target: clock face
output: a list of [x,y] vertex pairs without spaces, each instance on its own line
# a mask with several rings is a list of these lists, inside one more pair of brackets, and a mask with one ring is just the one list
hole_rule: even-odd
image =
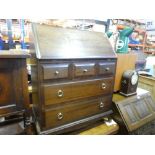
[[138,80],[138,76],[136,72],[135,71],[131,78],[131,84],[133,85],[137,84]]

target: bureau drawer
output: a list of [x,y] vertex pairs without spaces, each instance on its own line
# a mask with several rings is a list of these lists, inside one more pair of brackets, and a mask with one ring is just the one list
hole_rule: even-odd
[[42,65],[43,71],[43,79],[46,80],[51,79],[66,78],[68,77],[68,68],[69,64],[45,64],[47,65]]
[[105,75],[114,74],[115,72],[115,63],[99,63],[99,74],[101,75]]
[[111,77],[112,78],[99,79],[83,81],[66,83],[61,84],[47,85],[43,85],[43,90],[45,102],[45,105],[57,104],[58,103],[74,100],[80,99],[82,98],[94,96],[108,94],[112,93],[113,89],[113,78]]
[[90,75],[88,76],[95,75],[95,63],[78,63],[74,64],[74,77],[85,76],[87,76]]
[[111,96],[108,96],[108,97],[93,99],[95,100],[90,100],[78,102],[72,103],[65,105],[54,108],[51,110],[46,110],[45,113],[45,124],[46,128],[60,126],[58,125],[63,125],[63,124],[78,120],[90,116],[110,110],[111,106]]

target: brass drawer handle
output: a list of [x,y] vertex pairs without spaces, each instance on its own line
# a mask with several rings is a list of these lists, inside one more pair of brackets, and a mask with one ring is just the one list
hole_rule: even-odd
[[89,71],[86,69],[83,70],[84,74],[85,73]]
[[104,70],[109,71],[111,69],[108,67]]
[[58,120],[59,120],[63,119],[63,115],[60,111],[57,115]]
[[55,71],[55,75],[58,75],[59,73],[59,71]]
[[102,83],[102,89],[106,89],[106,84],[104,83]]
[[99,105],[100,108],[103,108],[104,107],[104,103],[102,101]]
[[62,90],[58,90],[58,97],[63,97],[64,94]]

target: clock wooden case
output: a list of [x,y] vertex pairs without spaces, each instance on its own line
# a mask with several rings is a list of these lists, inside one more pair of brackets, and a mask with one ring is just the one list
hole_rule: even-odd
[[136,94],[136,92],[138,84],[138,73],[134,70],[128,70],[124,72],[122,77],[121,86],[120,93],[125,96],[130,96]]
[[112,113],[111,107],[116,63],[116,56],[107,38],[103,33],[86,31],[56,27],[48,26],[46,25],[32,24],[32,47],[34,47],[34,56],[33,58],[35,63],[32,67],[32,72],[33,108],[37,130],[38,134],[66,134],[71,131],[81,128],[95,121],[100,119],[104,116]]

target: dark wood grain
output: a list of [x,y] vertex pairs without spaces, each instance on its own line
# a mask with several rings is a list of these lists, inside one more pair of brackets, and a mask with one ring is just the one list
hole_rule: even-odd
[[[116,56],[107,38],[103,33],[84,31],[54,27],[45,25],[33,24],[31,39],[33,42],[31,48],[32,48],[34,64],[32,66],[32,88],[33,108],[36,127],[39,134],[62,134],[79,129],[102,118],[104,116],[112,113],[111,106],[111,98],[107,98],[106,96],[111,96],[113,92],[115,70],[116,60]],[[99,108],[100,99],[106,100],[104,109]],[[58,113],[62,113],[65,119],[57,120]],[[109,67],[109,70],[105,72],[105,67]],[[59,118],[63,117],[59,114]]]
[[[47,84],[42,86],[43,88],[45,101],[45,105],[55,104],[64,102],[69,101],[75,100],[88,97],[94,96],[107,94],[111,94],[112,92],[113,78],[107,78],[103,79],[100,79],[83,81],[66,83],[58,84],[51,84],[53,85]],[[103,83],[105,86],[105,88],[102,87]],[[59,95],[60,93],[60,97]]]
[[100,98],[92,100],[88,100],[70,104],[66,105],[58,106],[60,107],[56,106],[54,109],[53,107],[50,111],[49,109],[45,111],[45,125],[47,128],[52,127],[53,127],[67,123],[87,117],[98,113],[102,113],[110,108],[111,104],[111,95],[110,97]]
[[96,121],[100,120],[104,117],[109,115],[113,113],[113,111],[112,110],[108,110],[108,111],[101,113],[91,116],[85,118],[69,123],[56,127],[48,129],[43,128],[43,129],[42,131],[36,122],[36,125],[38,130],[36,131],[40,134],[47,134],[45,135],[50,134],[68,134],[70,132],[79,130],[89,126],[90,125],[94,124],[95,122],[96,124]]
[[16,104],[12,104],[10,105],[4,106],[0,106],[0,116],[6,116],[6,115],[14,113],[16,110],[17,112],[17,109]]
[[22,55],[22,54],[20,51],[11,53],[10,55],[10,51],[3,51],[5,52],[0,52],[0,116],[3,117],[15,115],[16,113],[20,113],[25,114],[25,113],[29,107],[28,84],[27,74],[26,61],[26,57],[28,57],[28,55],[26,53]]
[[86,63],[78,63],[74,64],[74,77],[84,76],[88,76],[95,75],[95,63],[88,63],[90,64]]
[[35,43],[36,50],[37,54],[37,58],[42,59],[59,59],[88,58],[110,58],[116,58],[116,56],[112,48],[108,39],[103,33],[99,32],[94,32],[86,31],[71,29],[54,27],[46,25],[42,25],[33,23],[32,25]]
[[102,75],[114,75],[115,71],[115,63],[99,63],[99,74]]
[[155,119],[155,102],[153,101],[151,96],[149,92],[145,90],[141,89],[138,88],[137,93],[137,95],[133,95],[133,96],[127,98],[122,96],[118,94],[114,94],[113,97],[113,101],[125,124],[128,131],[129,132],[131,132],[139,128]]
[[[14,110],[24,109],[23,108],[23,102],[24,96],[23,98],[23,93],[25,86],[23,89],[22,84],[22,78],[24,78],[24,77],[21,71],[25,68],[26,68],[26,62],[25,65],[22,65],[20,59],[9,59],[9,60],[5,58],[6,59],[1,59],[0,64],[0,101],[1,111],[7,111],[6,115],[9,111],[10,108],[10,112],[11,112],[14,105],[15,105]],[[23,81],[26,83],[27,83],[27,81]],[[4,114],[6,113],[2,112],[0,112]],[[26,77],[28,76],[26,75],[25,75]],[[24,62],[24,59],[23,60]]]
[[12,69],[8,68],[9,69],[5,69],[7,68],[3,69],[1,67],[0,71],[1,69],[0,74],[0,105],[2,106],[11,104],[15,104],[14,101],[15,103],[14,94],[14,90],[13,83],[12,78],[13,80],[13,74]]
[[67,78],[68,76],[68,69],[69,65],[67,64],[58,64],[46,65],[48,64],[42,66],[43,68],[44,80],[51,79],[52,79]]
[[30,102],[28,90],[28,78],[27,74],[28,75],[26,59],[22,60],[20,60],[20,68],[21,78],[22,76],[21,80],[22,86],[21,85],[22,89],[22,99],[21,101],[23,102],[19,103],[21,105],[20,108],[23,108],[25,111],[24,115],[26,119],[29,119],[31,116],[30,112],[31,110],[30,106]]

